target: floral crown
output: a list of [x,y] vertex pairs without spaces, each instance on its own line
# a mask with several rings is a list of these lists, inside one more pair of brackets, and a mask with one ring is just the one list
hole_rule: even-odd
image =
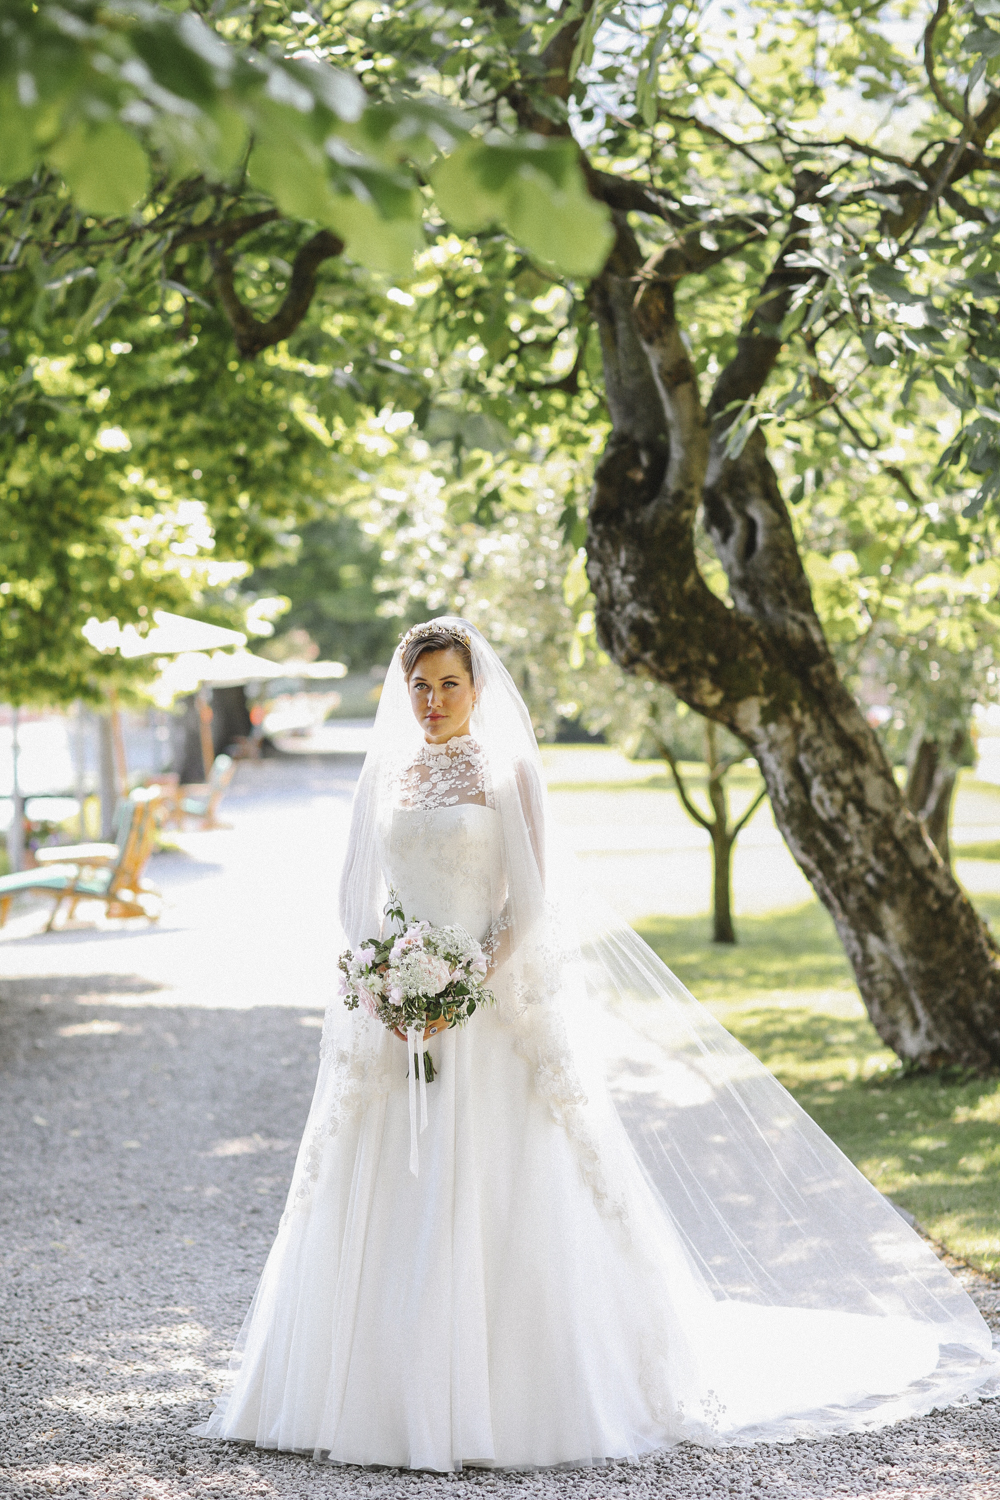
[[441,634],[447,635],[467,649],[471,649],[471,638],[468,632],[460,627],[432,621],[428,621],[414,626],[400,637],[400,650],[405,651],[408,646],[414,642],[432,635]]

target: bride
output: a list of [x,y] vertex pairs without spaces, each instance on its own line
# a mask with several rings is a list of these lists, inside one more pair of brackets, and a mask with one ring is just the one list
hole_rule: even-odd
[[719,1026],[627,926],[584,903],[548,829],[540,761],[529,718],[513,682],[482,635],[466,621],[444,616],[408,631],[390,666],[357,795],[341,888],[341,921],[353,948],[379,932],[390,887],[408,917],[462,926],[484,945],[495,1002],[462,1027],[425,1033],[435,1068],[424,1131],[410,1112],[407,1048],[372,1017],[333,1001],[325,1019],[318,1081],[283,1220],[237,1344],[234,1385],[200,1433],[345,1463],[451,1471],[470,1465],[518,1468],[630,1458],[685,1440],[716,1447],[870,1429],[1000,1388],[1000,1358],[974,1305],[939,1261],[751,1054]]

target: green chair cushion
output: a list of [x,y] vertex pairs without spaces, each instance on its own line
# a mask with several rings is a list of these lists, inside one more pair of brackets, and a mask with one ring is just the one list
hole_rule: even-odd
[[[0,896],[28,890],[47,890],[53,892],[66,891],[74,882],[74,867],[57,868],[44,871],[32,870],[13,873],[0,877]],[[82,894],[95,895],[104,895],[108,888],[111,872],[107,871],[76,883],[75,889]]]

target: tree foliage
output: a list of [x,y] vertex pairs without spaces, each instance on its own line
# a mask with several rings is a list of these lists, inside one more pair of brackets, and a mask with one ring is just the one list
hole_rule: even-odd
[[[255,3],[126,11],[73,2],[9,8],[4,80],[15,128],[2,223],[10,266],[34,279],[42,328],[59,287],[81,341],[169,292],[196,318],[220,319],[239,361],[289,360],[303,386],[289,399],[326,453],[373,493],[401,432],[446,463],[454,520],[482,527],[520,512],[546,452],[560,451],[568,472],[559,520],[571,551],[585,544],[600,639],[624,667],[649,674],[753,744],[786,837],[835,914],[882,1035],[916,1061],[996,1059],[995,957],[986,934],[909,816],[831,657],[829,636],[853,687],[901,685],[926,653],[928,688],[946,680],[942,662],[989,667],[995,604],[1000,264],[994,135],[1000,120],[1000,34],[992,0],[862,9],[843,0],[693,9],[568,0],[558,7],[487,0],[455,12],[441,5],[331,4],[316,12]],[[124,181],[140,150],[150,173],[128,210],[92,195],[107,177],[106,131],[121,145]],[[921,913],[931,904],[967,957],[947,1025],[928,998],[959,983]],[[864,907],[882,848],[896,859],[883,897]],[[589,511],[581,494],[605,436]]]

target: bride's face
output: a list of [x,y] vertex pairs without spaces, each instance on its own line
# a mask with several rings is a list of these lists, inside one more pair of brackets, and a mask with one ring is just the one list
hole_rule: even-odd
[[428,742],[439,745],[454,737],[467,734],[475,699],[472,680],[458,651],[449,649],[422,653],[409,677],[408,688],[411,706]]

